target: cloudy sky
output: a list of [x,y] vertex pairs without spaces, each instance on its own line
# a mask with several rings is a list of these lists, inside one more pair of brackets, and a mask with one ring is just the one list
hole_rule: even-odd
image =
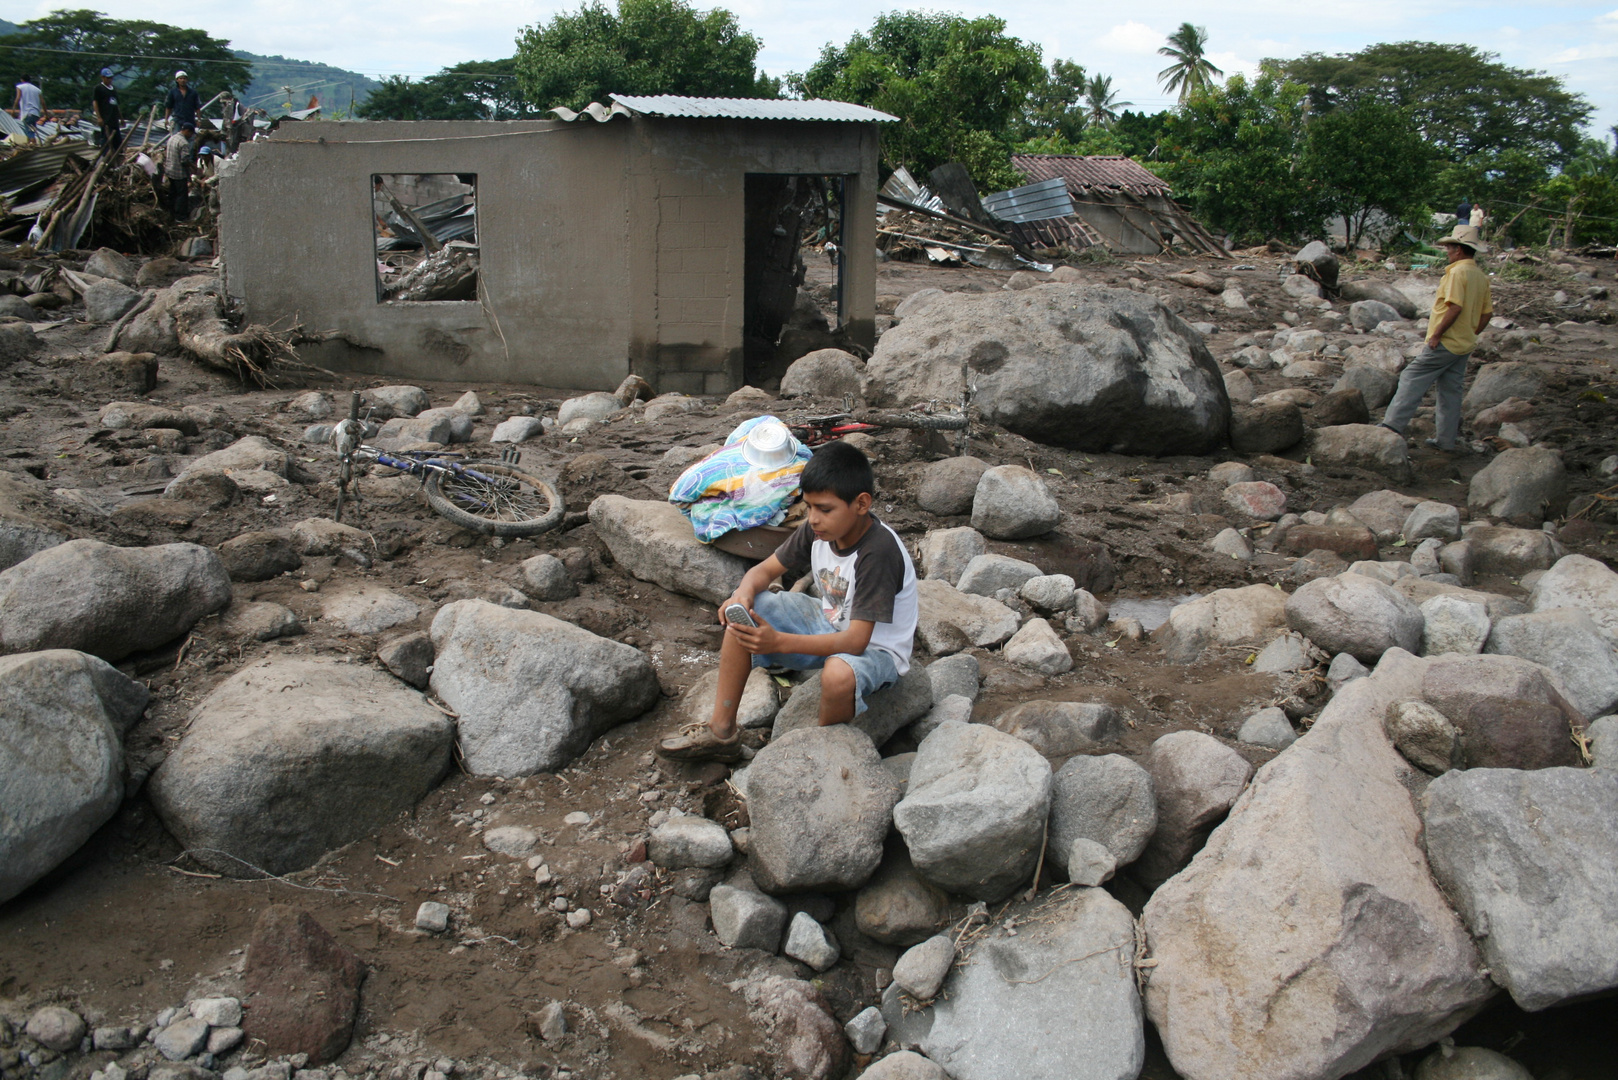
[[[1597,107],[1594,128],[1604,133],[1618,115],[1618,0],[1369,0],[1207,0],[1195,5],[1144,0],[1118,6],[1077,4],[1064,0],[1016,0],[1012,3],[944,3],[920,5],[969,15],[996,14],[1007,20],[1009,32],[1042,45],[1047,60],[1060,56],[1113,76],[1123,98],[1152,111],[1171,104],[1155,79],[1164,62],[1155,51],[1181,21],[1207,26],[1211,59],[1227,72],[1251,71],[1263,57],[1291,57],[1307,51],[1343,52],[1381,41],[1422,40],[1469,43],[1497,53],[1507,63],[1556,73]],[[426,75],[455,62],[509,56],[519,31],[580,3],[526,3],[519,0],[394,0],[386,6],[357,0],[244,0],[187,6],[156,14],[149,0],[84,0],[83,4],[125,18],[151,18],[193,24],[251,51],[324,62],[375,76],[387,74]],[[826,3],[822,0],[734,0],[727,5],[764,44],[760,65],[774,75],[804,69],[827,41],[842,41],[896,3]],[[66,0],[0,0],[0,17],[20,22],[69,5]]]

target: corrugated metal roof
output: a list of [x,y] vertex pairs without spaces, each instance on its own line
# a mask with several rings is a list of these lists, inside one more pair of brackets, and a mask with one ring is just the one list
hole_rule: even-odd
[[12,198],[38,185],[48,183],[59,175],[69,157],[77,157],[86,162],[93,161],[98,153],[98,149],[80,141],[69,141],[46,146],[33,146],[22,148],[10,158],[0,163],[0,194],[7,198]]
[[1032,184],[985,196],[982,200],[984,210],[998,220],[1015,223],[1025,223],[1069,216],[1075,211],[1063,177],[1053,177]]
[[708,118],[850,122],[891,122],[899,118],[861,105],[829,100],[790,100],[731,98],[704,98],[673,95],[641,96],[610,94],[611,100],[640,115],[658,117]]
[[1029,155],[1013,154],[1012,165],[1035,182],[1061,176],[1072,191],[1098,190],[1124,190],[1136,195],[1169,195],[1172,189],[1168,183],[1143,168],[1129,157],[1120,156]]

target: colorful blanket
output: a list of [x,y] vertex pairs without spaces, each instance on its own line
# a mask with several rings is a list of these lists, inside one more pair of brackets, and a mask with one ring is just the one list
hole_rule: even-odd
[[753,465],[742,454],[742,444],[748,432],[758,424],[778,419],[767,415],[745,421],[729,434],[725,446],[687,468],[671,487],[668,498],[690,520],[697,538],[707,544],[730,531],[781,523],[793,503],[800,497],[799,479],[812,451],[800,444],[794,460],[782,468],[766,470]]

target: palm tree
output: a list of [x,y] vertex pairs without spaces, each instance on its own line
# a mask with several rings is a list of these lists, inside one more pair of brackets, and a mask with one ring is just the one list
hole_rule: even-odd
[[1133,106],[1132,102],[1117,100],[1117,92],[1112,90],[1112,77],[1096,75],[1090,78],[1085,85],[1085,104],[1088,122],[1102,128],[1110,127],[1112,123],[1118,119],[1119,110]]
[[1212,76],[1223,76],[1223,71],[1204,58],[1204,51],[1208,36],[1206,29],[1185,22],[1167,39],[1168,45],[1158,49],[1159,54],[1173,59],[1174,63],[1160,72],[1158,77],[1168,91],[1179,90],[1179,100],[1182,104],[1191,93],[1206,90],[1212,85]]

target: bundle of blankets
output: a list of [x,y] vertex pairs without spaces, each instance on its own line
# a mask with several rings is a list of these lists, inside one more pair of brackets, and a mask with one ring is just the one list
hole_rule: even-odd
[[743,451],[748,432],[762,423],[781,423],[776,417],[767,415],[744,421],[729,434],[723,447],[687,468],[671,486],[668,498],[689,520],[698,539],[707,544],[730,531],[782,523],[800,495],[799,482],[803,468],[812,454],[809,448],[797,442],[793,460],[777,468],[763,468],[748,461]]

